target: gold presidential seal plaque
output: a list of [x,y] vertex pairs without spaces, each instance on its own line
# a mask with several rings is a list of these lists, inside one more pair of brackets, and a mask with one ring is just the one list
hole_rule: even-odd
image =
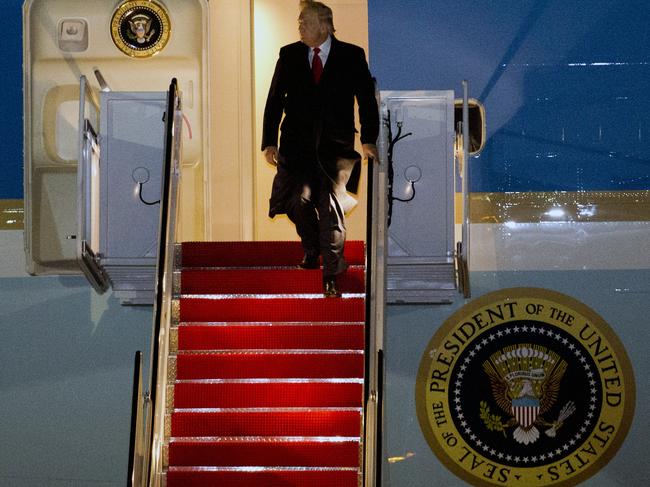
[[111,18],[111,36],[115,44],[123,53],[136,58],[145,58],[153,56],[162,50],[169,40],[171,29],[169,15],[162,5],[152,0],[128,0],[119,5]]
[[433,336],[421,360],[416,385],[416,400],[419,423],[430,447],[444,465],[469,483],[481,486],[571,486],[587,479],[603,467],[616,453],[628,432],[634,412],[635,386],[631,365],[621,342],[603,319],[582,303],[557,292],[534,288],[514,288],[492,293],[473,301],[453,314]]

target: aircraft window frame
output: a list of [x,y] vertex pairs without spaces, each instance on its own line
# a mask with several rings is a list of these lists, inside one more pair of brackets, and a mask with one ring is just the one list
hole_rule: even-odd
[[[477,156],[485,147],[487,133],[486,126],[486,111],[484,105],[477,99],[471,98],[468,100],[469,104],[469,112],[470,122],[469,126],[470,132],[470,156]],[[457,124],[462,121],[462,111],[463,99],[454,99],[454,127],[457,128]],[[477,112],[480,129],[480,142],[476,148],[476,144],[477,124],[475,119],[477,116]]]

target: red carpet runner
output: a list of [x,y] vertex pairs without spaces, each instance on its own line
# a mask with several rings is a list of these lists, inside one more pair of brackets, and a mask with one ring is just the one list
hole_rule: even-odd
[[230,487],[241,486],[358,487],[360,476],[364,358],[364,242],[347,242],[346,258],[351,267],[339,282],[344,297],[327,299],[322,296],[321,270],[300,270],[296,265],[303,256],[298,242],[226,242],[220,243],[186,243],[182,244],[181,269],[175,272],[175,293],[179,316],[170,335],[167,437],[167,486],[172,487],[211,486]]

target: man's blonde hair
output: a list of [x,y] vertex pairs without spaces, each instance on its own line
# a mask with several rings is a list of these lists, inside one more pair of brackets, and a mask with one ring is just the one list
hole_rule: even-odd
[[316,13],[320,22],[322,22],[326,24],[330,33],[333,34],[335,30],[333,22],[333,14],[331,8],[321,2],[308,0],[300,0],[300,8],[301,12],[307,11]]

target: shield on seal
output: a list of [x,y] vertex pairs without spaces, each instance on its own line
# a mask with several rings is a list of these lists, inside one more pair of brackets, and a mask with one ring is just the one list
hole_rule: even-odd
[[540,404],[539,400],[533,397],[523,397],[521,398],[513,399],[511,409],[512,413],[522,428],[526,429],[533,425],[539,413],[540,408]]

